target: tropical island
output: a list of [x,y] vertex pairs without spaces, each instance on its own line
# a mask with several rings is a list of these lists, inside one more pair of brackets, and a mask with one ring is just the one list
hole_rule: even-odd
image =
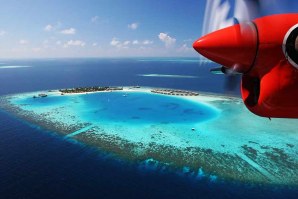
[[102,87],[98,86],[93,86],[91,87],[81,87],[66,89],[62,89],[58,90],[63,94],[78,93],[87,93],[92,92],[109,91],[118,91],[123,90],[123,87],[112,87],[106,86]]
[[185,96],[198,96],[199,94],[200,93],[190,91],[182,90],[166,89],[154,89],[150,91],[153,93],[155,93],[167,95]]
[[[61,92],[62,95],[67,94],[89,93],[95,92],[112,91],[123,91],[124,89],[123,87],[119,87],[101,86],[94,86],[90,87],[80,87],[64,89],[60,89],[59,92]],[[170,89],[151,89],[149,90],[153,93],[166,95],[183,96],[198,96],[199,94],[199,93],[191,91],[184,90]],[[142,88],[139,86],[131,86],[133,87],[129,87],[128,90],[138,89]]]

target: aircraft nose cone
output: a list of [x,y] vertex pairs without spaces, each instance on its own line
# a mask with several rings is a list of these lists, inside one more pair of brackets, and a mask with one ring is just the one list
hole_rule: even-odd
[[210,38],[208,42],[208,36],[206,41],[206,36],[204,37],[202,37],[197,40],[193,43],[193,47],[197,52],[201,54],[201,52],[205,52],[204,51],[209,48],[210,49],[212,45],[213,41],[210,40]]
[[207,58],[224,66],[229,68],[233,68],[236,72],[243,73],[247,72],[253,64],[256,55],[257,49],[257,33],[256,29],[254,25],[250,23],[251,24],[241,24],[241,27],[239,24],[223,29],[214,32],[200,38],[193,43],[193,48],[199,53]]

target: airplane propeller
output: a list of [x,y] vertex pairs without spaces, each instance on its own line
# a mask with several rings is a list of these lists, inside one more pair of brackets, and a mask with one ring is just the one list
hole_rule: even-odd
[[[230,2],[232,1],[212,0],[207,0],[205,11],[202,33],[204,35],[226,27],[234,25],[239,23],[239,28],[237,31],[236,40],[240,40],[247,37],[251,37],[252,32],[255,27],[250,21],[260,16],[260,12],[261,6],[259,0],[234,0],[234,6]],[[241,70],[241,63],[233,63],[233,65],[223,66],[211,69],[211,73],[216,74],[226,74],[225,87],[226,92],[233,92],[237,88],[240,83],[241,74],[246,71]],[[216,42],[221,42],[220,40]]]
[[[246,107],[253,113],[262,117],[291,118],[298,118],[298,95],[296,95],[298,90],[298,58],[297,54],[298,44],[298,14],[287,11],[280,14],[281,10],[280,7],[273,12],[269,11],[274,8],[274,1],[235,0],[235,8],[229,11],[234,4],[230,4],[231,0],[208,0],[206,9],[204,26],[203,30],[212,32],[203,36],[193,43],[193,46],[196,51],[208,59],[221,65],[210,71],[216,74],[224,74],[227,76],[225,86],[227,92],[231,91],[238,86],[236,79],[241,77],[241,96]],[[236,16],[240,1],[245,5],[245,9],[238,13],[243,14],[244,17],[240,18]],[[261,9],[264,16],[260,16],[255,19],[249,17],[244,13],[258,13]],[[273,3],[270,8],[262,7],[269,3]],[[257,7],[249,7],[253,1]],[[229,22],[229,26],[224,28]],[[223,26],[221,21],[224,21]],[[232,23],[234,20],[236,24]],[[237,76],[238,73],[242,74]]]

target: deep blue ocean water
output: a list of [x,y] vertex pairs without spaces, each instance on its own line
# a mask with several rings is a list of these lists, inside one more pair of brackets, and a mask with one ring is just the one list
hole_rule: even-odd
[[[27,60],[1,60],[0,67],[5,65],[22,66],[31,66],[33,67],[22,68],[0,69],[0,80],[1,84],[0,91],[1,95],[6,94],[42,90],[86,86],[102,85],[115,86],[129,86],[134,85],[169,88],[175,88],[191,90],[196,90],[210,92],[224,92],[224,77],[219,75],[215,77],[208,71],[214,64],[201,63],[195,60],[188,61],[184,59],[155,59],[153,62],[152,59],[140,59],[71,59]],[[139,74],[151,74],[184,75],[197,76],[197,78],[175,78],[145,77],[139,76]]]
[[[53,132],[49,132],[20,120],[5,112],[0,111],[0,198],[147,198],[297,198],[298,190],[293,188],[246,184],[245,183],[213,180],[207,177],[197,178],[189,173],[164,167],[163,165],[153,167],[149,165],[125,161],[104,152],[74,141],[66,140]],[[209,69],[213,64],[200,63],[192,60],[167,59],[59,59],[57,60],[1,60],[1,66],[8,65],[33,66],[25,68],[0,69],[0,95],[41,90],[55,89],[71,87],[100,85],[121,86],[139,85],[144,86],[173,88],[220,93],[224,93],[224,77],[209,75]],[[198,78],[187,78],[143,77],[138,74],[164,74],[198,76]]]

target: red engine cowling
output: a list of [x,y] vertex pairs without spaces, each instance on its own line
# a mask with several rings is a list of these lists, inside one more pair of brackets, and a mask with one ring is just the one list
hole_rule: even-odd
[[248,109],[252,112],[260,116],[267,117],[294,118],[298,118],[298,24],[298,14],[282,14],[268,16],[257,19],[251,23],[236,25],[214,32],[203,37],[196,41],[193,46],[200,53],[206,57],[228,68],[232,68],[234,71],[242,73],[241,91],[243,100]]

